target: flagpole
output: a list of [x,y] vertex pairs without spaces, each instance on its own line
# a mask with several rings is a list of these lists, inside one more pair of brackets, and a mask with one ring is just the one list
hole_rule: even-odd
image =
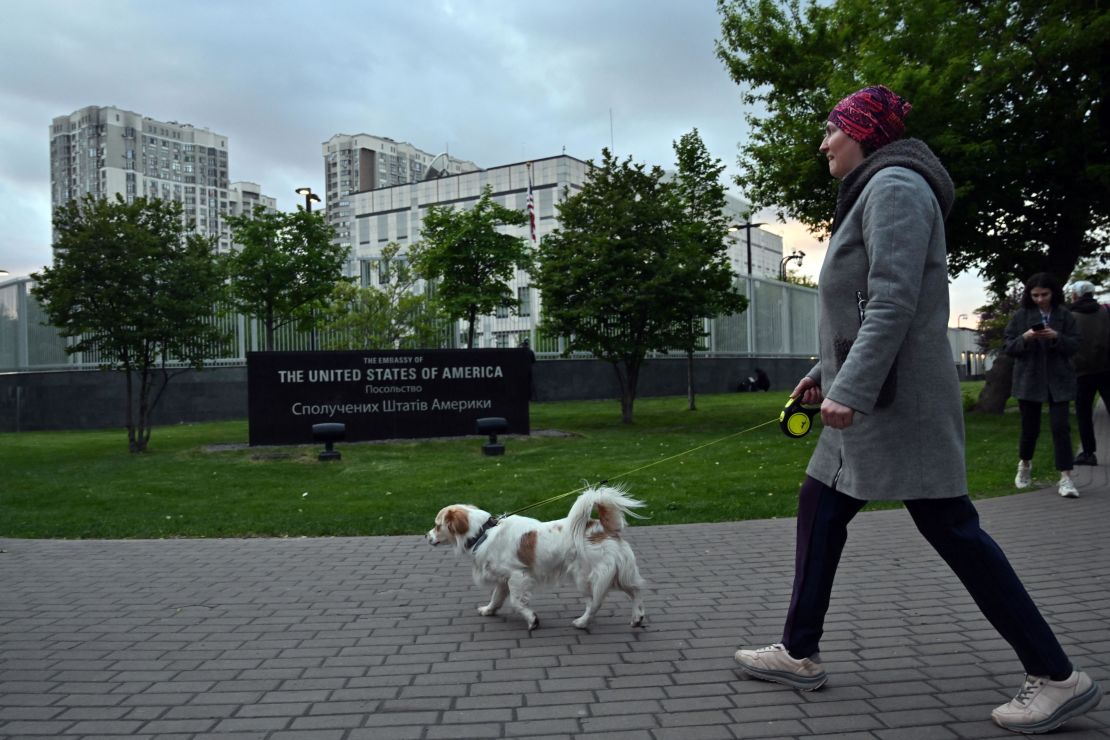
[[526,163],[528,179],[527,196],[526,204],[530,233],[530,238],[534,249],[538,245],[536,225],[534,197],[533,192],[532,161]]

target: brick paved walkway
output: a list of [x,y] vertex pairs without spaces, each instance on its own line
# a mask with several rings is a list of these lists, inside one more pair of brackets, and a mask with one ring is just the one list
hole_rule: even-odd
[[[991,724],[988,712],[1016,692],[1023,676],[1019,662],[978,612],[956,579],[916,532],[905,510],[861,513],[853,524],[821,648],[830,683],[809,694],[744,678],[730,657],[737,644],[760,645],[779,639],[792,576],[793,520],[635,528],[630,534],[650,589],[647,630],[629,629],[623,595],[614,594],[588,634],[568,625],[580,610],[570,591],[541,593],[534,603],[544,626],[530,636],[516,617],[479,618],[474,609],[487,596],[471,585],[467,565],[419,537],[134,541],[0,541],[0,738],[148,738],[160,740],[351,740],[409,738],[604,738],[638,740],[741,738],[1015,738]],[[1100,412],[1100,452],[1108,458],[1100,467],[1076,469],[1081,499],[1063,500],[1051,489],[978,503],[985,527],[1002,545],[1072,657],[1110,692],[1110,429]],[[1110,738],[1110,698],[1099,709],[1056,733],[1067,738]]]

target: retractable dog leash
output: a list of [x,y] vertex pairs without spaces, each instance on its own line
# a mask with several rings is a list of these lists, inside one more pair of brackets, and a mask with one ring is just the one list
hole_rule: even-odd
[[[601,481],[601,485],[649,468],[761,428],[768,425],[778,422],[785,436],[796,439],[806,436],[812,427],[812,418],[819,413],[819,409],[802,405],[801,401],[791,395],[778,417],[740,431],[628,471]],[[580,487],[501,515],[492,519],[497,520],[535,508],[581,492],[589,488],[589,483]]]
[[800,438],[806,436],[812,427],[812,419],[818,413],[820,409],[803,406],[798,398],[791,396],[788,400],[778,419],[781,430],[790,438]]

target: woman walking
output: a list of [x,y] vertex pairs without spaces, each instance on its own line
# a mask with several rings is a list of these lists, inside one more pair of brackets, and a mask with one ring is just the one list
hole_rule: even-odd
[[819,646],[834,579],[851,519],[870,500],[902,500],[920,531],[961,580],[990,622],[1015,649],[1028,674],[1015,699],[991,712],[996,724],[1019,733],[1043,733],[1097,706],[1102,690],[1084,673],[1075,670],[997,544],[980,528],[978,515],[967,494],[961,395],[947,340],[949,305],[944,221],[955,197],[951,178],[931,150],[921,141],[902,138],[910,104],[884,86],[867,87],[840,101],[829,115],[820,149],[833,177],[841,181],[830,241],[818,281],[819,362],[793,390],[806,403],[820,403],[824,426],[800,492],[793,591],[781,643],[762,648],[737,650],[735,657],[745,674],[804,690],[818,689],[828,680],[819,658]]

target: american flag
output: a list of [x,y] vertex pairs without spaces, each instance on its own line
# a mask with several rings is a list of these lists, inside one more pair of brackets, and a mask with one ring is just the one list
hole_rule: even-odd
[[532,162],[527,163],[528,178],[527,201],[526,207],[529,220],[530,230],[530,237],[534,246],[537,242],[535,211],[532,177]]

